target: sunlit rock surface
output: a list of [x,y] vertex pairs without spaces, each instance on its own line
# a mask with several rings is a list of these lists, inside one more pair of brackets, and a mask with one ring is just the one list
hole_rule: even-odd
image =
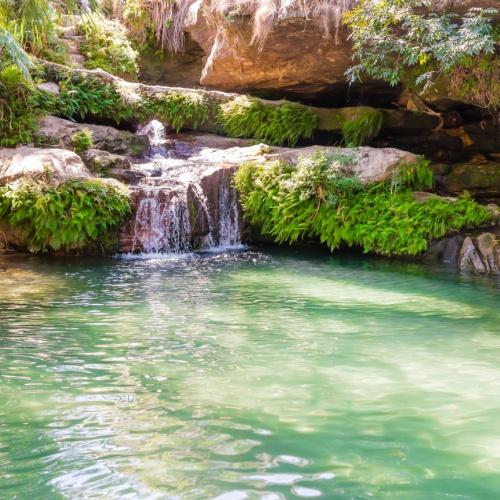
[[146,136],[138,135],[125,130],[119,130],[113,127],[100,125],[88,124],[81,124],[53,116],[49,116],[40,120],[39,127],[36,136],[38,142],[49,145],[58,145],[61,147],[71,147],[71,137],[77,132],[85,129],[90,131],[92,135],[92,140],[95,148],[113,153],[134,156],[141,156],[149,147],[149,143]]
[[48,149],[29,147],[27,146],[14,149],[0,149],[0,185],[9,183],[22,178],[30,178],[35,179],[44,178],[56,183],[63,182],[73,179],[87,179],[91,177],[91,174],[78,155],[71,151],[64,149]]

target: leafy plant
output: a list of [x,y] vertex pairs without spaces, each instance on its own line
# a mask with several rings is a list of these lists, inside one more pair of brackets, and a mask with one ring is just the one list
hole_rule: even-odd
[[64,78],[58,82],[60,87],[60,94],[53,99],[52,108],[52,112],[62,117],[72,119],[77,118],[83,120],[89,116],[104,120],[112,121],[117,124],[131,118],[135,115],[136,111],[133,104],[126,103],[123,98],[113,85],[105,83],[97,78],[83,76],[74,74],[73,76]]
[[67,251],[81,249],[91,242],[103,242],[120,224],[129,213],[130,209],[127,195],[116,188],[98,180],[72,181],[56,186],[40,181],[27,180],[19,184],[0,188],[0,219],[4,219],[7,223],[24,231],[29,243],[29,249],[33,252],[41,252],[63,249]]
[[296,166],[279,163],[268,165],[247,164],[240,168],[235,177],[235,185],[239,193],[247,220],[280,243],[309,239],[315,239],[327,244],[332,251],[342,245],[361,247],[366,252],[374,252],[386,255],[417,255],[427,250],[429,240],[444,236],[449,231],[482,224],[490,220],[490,212],[465,196],[453,202],[439,197],[432,198],[423,203],[413,199],[411,187],[421,183],[428,185],[428,164],[421,160],[416,166],[404,165],[399,173],[399,189],[391,192],[391,183],[379,183],[364,187],[352,172],[352,163],[318,154],[310,158],[301,158]]
[[302,105],[290,103],[284,103],[279,106],[267,105],[253,98],[246,96],[239,96],[221,105],[218,114],[218,120],[221,127],[227,135],[234,137],[246,137],[276,145],[285,145],[294,146],[301,138],[311,138],[317,126],[318,119],[316,115]]
[[358,6],[344,15],[344,22],[350,28],[354,54],[358,62],[348,70],[347,75],[350,82],[359,81],[363,75],[386,81],[393,86],[402,82],[407,84],[412,92],[429,92],[443,76],[449,75],[475,57],[495,54],[495,39],[492,18],[496,13],[496,9],[471,9],[462,17],[452,14],[425,13],[432,5],[431,0],[361,0]]
[[27,80],[19,67],[13,64],[3,67],[0,71],[0,146],[15,146],[20,143],[27,143],[31,141],[33,132],[36,130],[38,118],[42,112],[37,104],[35,97],[36,92],[31,81]]
[[92,133],[89,129],[84,129],[76,132],[72,135],[71,140],[72,145],[75,152],[79,154],[84,152],[93,147],[93,142]]
[[84,37],[84,41],[81,45],[81,52],[86,57],[85,66],[90,69],[99,68],[119,76],[129,76],[135,78],[138,72],[137,59],[138,55],[137,51],[133,48],[127,36],[126,28],[118,21],[108,19],[97,14],[85,15],[79,27]]
[[188,122],[194,130],[200,126],[208,120],[208,105],[200,95],[195,93],[186,93],[171,92],[160,95],[151,96],[143,101],[140,105],[139,112],[146,119],[156,118],[168,123],[178,133]]
[[31,80],[30,70],[32,65],[29,56],[15,38],[14,35],[0,25],[0,50],[1,58],[5,62],[13,64],[17,66],[27,80]]
[[342,127],[342,134],[345,145],[349,147],[359,147],[377,136],[382,128],[384,119],[383,114],[380,110],[365,110],[355,118],[344,123]]

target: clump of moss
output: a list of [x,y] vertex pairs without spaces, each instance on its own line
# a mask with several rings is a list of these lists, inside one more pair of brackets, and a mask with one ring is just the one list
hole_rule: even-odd
[[127,194],[114,187],[99,180],[71,181],[55,186],[42,181],[27,180],[16,185],[0,188],[0,219],[24,231],[29,245],[29,251],[40,252],[63,249],[67,251],[80,249],[92,242],[105,243],[109,238],[110,234],[116,230],[130,212],[130,207]]
[[220,106],[218,117],[218,121],[222,129],[228,136],[253,138],[270,144],[294,146],[300,139],[311,138],[317,126],[318,117],[304,106],[292,103],[285,103],[278,106],[268,105],[248,96],[239,96]]
[[349,147],[358,147],[368,142],[377,136],[382,128],[384,119],[383,114],[380,110],[372,109],[374,110],[365,110],[353,119],[345,122],[342,127],[342,133],[344,144]]
[[87,129],[83,129],[76,132],[71,136],[71,143],[75,152],[79,154],[92,148],[93,146],[93,135],[91,131]]
[[492,219],[489,212],[469,198],[463,197],[453,202],[439,197],[431,198],[424,203],[415,200],[412,195],[412,187],[420,183],[425,185],[429,182],[423,161],[412,171],[409,165],[403,167],[397,189],[391,190],[391,183],[378,183],[364,187],[349,168],[347,163],[320,153],[312,157],[301,159],[296,166],[279,163],[272,165],[246,164],[235,175],[235,184],[240,195],[246,219],[280,243],[311,239],[319,240],[333,250],[342,245],[361,247],[365,252],[374,252],[384,255],[417,255],[427,250],[430,240],[444,236],[449,231],[480,225]]
[[108,19],[96,14],[92,14],[84,17],[79,27],[84,37],[84,41],[81,45],[82,54],[86,57],[85,67],[89,69],[94,69],[99,68],[117,76],[137,78],[138,68],[137,61],[138,53],[132,46],[127,36],[127,30],[119,21]]

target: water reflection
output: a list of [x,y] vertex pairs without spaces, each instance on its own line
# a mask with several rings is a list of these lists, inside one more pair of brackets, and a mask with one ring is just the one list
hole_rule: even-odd
[[449,496],[493,498],[500,487],[500,345],[497,283],[419,266],[323,255],[252,251],[197,255],[175,260],[76,260],[6,259],[0,281],[0,497],[69,498],[273,498],[346,497],[427,498]]

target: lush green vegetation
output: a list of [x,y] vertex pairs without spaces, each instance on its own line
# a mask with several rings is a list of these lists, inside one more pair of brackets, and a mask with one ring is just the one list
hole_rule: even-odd
[[318,117],[305,107],[298,104],[284,103],[279,106],[267,105],[253,98],[246,96],[240,96],[220,106],[218,117],[219,123],[226,134],[233,137],[242,137],[253,138],[270,144],[295,146],[300,139],[311,138],[317,126]]
[[58,80],[60,88],[60,94],[51,98],[50,112],[65,118],[83,120],[89,117],[112,121],[118,125],[134,116],[134,106],[125,102],[122,96],[113,85],[105,83],[97,78],[85,76],[74,72],[71,76],[61,74]]
[[27,79],[19,67],[13,64],[9,64],[2,67],[0,65],[0,146],[14,146],[20,143],[26,143],[31,141],[33,132],[36,130],[37,124],[41,111],[36,92],[31,81]]
[[188,93],[170,92],[144,98],[137,106],[139,114],[146,119],[156,118],[165,122],[178,132],[187,124],[196,129],[207,121],[209,115],[208,111],[209,105],[204,99],[202,95],[194,93]]
[[76,132],[72,135],[71,140],[72,145],[75,152],[79,154],[92,148],[93,144],[92,132],[88,129],[84,129]]
[[342,134],[345,145],[349,147],[359,147],[377,136],[382,128],[384,119],[383,114],[380,110],[373,109],[364,111],[354,118],[354,119],[346,121],[342,127]]
[[270,166],[266,165],[248,164],[242,167],[235,176],[235,184],[240,194],[246,219],[252,224],[259,227],[264,234],[271,236],[279,243],[313,239],[326,244],[332,250],[342,245],[361,247],[366,252],[374,252],[385,255],[418,255],[426,250],[430,240],[444,236],[449,231],[486,223],[491,217],[488,211],[467,197],[463,197],[453,202],[437,197],[421,202],[413,198],[412,189],[429,188],[432,182],[432,176],[427,162],[422,160],[415,166],[403,165],[390,182],[363,186],[353,173],[353,158],[342,156],[328,156],[321,152],[309,158],[302,158],[296,166],[280,163]]
[[343,17],[350,30],[354,51],[359,63],[349,69],[348,77],[351,82],[358,81],[365,75],[396,85],[402,82],[412,91],[425,93],[434,89],[444,77],[455,77],[458,83],[463,82],[462,92],[479,105],[492,106],[499,96],[489,96],[492,86],[497,84],[498,76],[486,70],[481,73],[482,79],[474,69],[479,60],[484,60],[487,67],[495,57],[497,34],[491,18],[497,13],[496,9],[471,9],[462,17],[448,13],[425,13],[432,4],[429,0],[361,0],[358,6]]
[[30,251],[35,252],[63,249],[67,251],[80,249],[95,241],[105,247],[112,235],[130,211],[128,196],[114,187],[97,180],[73,181],[55,186],[42,181],[27,180],[20,184],[0,188],[0,218],[14,227],[18,227],[25,231]]
[[100,68],[112,74],[123,77],[129,77],[136,78],[138,71],[137,61],[138,53],[132,46],[127,36],[127,31],[123,25],[118,21],[109,19],[100,15],[85,15],[79,27],[84,37],[81,47],[82,54],[86,57],[85,66],[90,69]]

